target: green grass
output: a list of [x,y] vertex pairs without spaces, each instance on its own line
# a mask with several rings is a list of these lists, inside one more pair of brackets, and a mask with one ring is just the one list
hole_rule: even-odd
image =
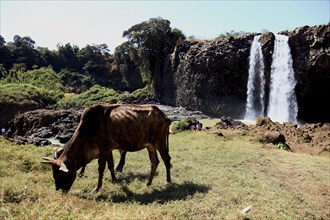
[[[165,169],[163,162],[160,163],[152,186],[147,187],[146,183],[150,168],[147,150],[127,154],[127,158],[123,173],[117,173],[118,180],[116,184],[111,183],[110,172],[106,172],[103,188],[97,193],[91,192],[97,182],[97,161],[93,161],[87,166],[85,176],[81,178],[77,178],[70,192],[66,195],[56,191],[54,184],[50,167],[40,163],[42,157],[52,155],[52,147],[16,146],[0,138],[0,219],[145,219],[288,219],[330,219],[330,179],[329,172],[330,160],[329,156],[321,157],[292,153],[283,150],[262,148],[262,145],[250,143],[248,136],[225,138],[203,132],[189,132],[170,135],[170,154],[172,158],[172,184],[166,184]],[[240,210],[251,205],[251,210],[246,214],[241,214]],[[114,151],[115,161],[118,161],[119,153]]]

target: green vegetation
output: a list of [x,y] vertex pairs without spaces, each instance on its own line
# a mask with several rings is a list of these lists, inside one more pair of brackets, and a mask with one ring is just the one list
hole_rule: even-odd
[[[117,173],[118,183],[112,184],[109,170],[105,174],[103,188],[97,193],[91,192],[97,182],[97,160],[92,161],[86,168],[85,177],[77,178],[70,192],[66,195],[55,190],[52,174],[51,167],[40,163],[42,157],[52,156],[52,147],[16,146],[0,137],[0,219],[42,219],[46,217],[54,219],[328,219],[330,215],[330,184],[329,168],[330,158],[293,153],[287,151],[264,149],[261,144],[254,144],[249,142],[249,137],[234,137],[230,139],[202,132],[187,131],[170,136],[170,154],[172,158],[172,184],[165,184],[165,168],[163,162],[160,163],[152,186],[147,187],[146,183],[150,168],[147,150],[127,154],[127,161],[123,173]],[[251,205],[250,211],[243,215],[240,210]],[[114,151],[115,161],[118,162],[119,153]]]
[[112,89],[102,87],[98,85],[95,85],[88,90],[80,94],[75,95],[67,97],[63,99],[58,103],[62,107],[78,107],[85,106],[97,103],[103,103],[108,102],[114,99],[123,97],[124,96],[116,92]]
[[73,107],[86,107],[86,106],[98,103],[99,104],[104,103],[108,103],[114,100],[117,100],[122,98],[135,97],[146,97],[150,95],[150,91],[147,87],[140,89],[133,91],[135,92],[129,93],[119,93],[114,90],[110,88],[106,88],[98,85],[95,85],[88,90],[79,94],[66,94],[64,98],[58,102],[58,106],[66,108]]
[[[123,32],[123,37],[127,37],[128,40],[117,47],[112,55],[106,44],[94,45],[88,45],[82,48],[69,43],[63,44],[58,44],[57,50],[49,50],[48,48],[36,47],[35,42],[31,37],[15,35],[12,42],[6,42],[4,38],[0,35],[0,80],[5,78],[7,83],[19,82],[37,84],[43,83],[43,85],[56,86],[61,85],[65,92],[78,93],[85,91],[94,85],[98,85],[119,90],[133,91],[144,87],[148,84],[149,88],[153,88],[154,82],[161,72],[164,57],[171,53],[176,45],[186,39],[181,30],[174,28],[172,29],[168,20],[160,18],[151,18],[150,20],[142,22],[131,27]],[[54,84],[49,81],[56,81]],[[49,74],[44,74],[46,70]]]
[[0,103],[4,104],[35,105],[39,106],[55,104],[62,96],[61,92],[51,90],[47,90],[43,88],[38,88],[32,85],[28,84],[16,84],[11,83],[7,84],[0,84]]
[[237,31],[232,30],[221,34],[218,34],[220,35],[213,40],[217,40],[226,39],[232,38],[230,37],[236,38],[241,35],[246,34],[247,34],[247,32],[241,31],[237,32]]
[[173,123],[171,127],[172,131],[175,133],[185,131],[190,129],[188,122],[186,119],[180,119],[182,120]]
[[35,42],[31,37],[15,35],[12,42],[6,42],[4,38],[0,35],[0,84],[18,84],[27,84],[35,86],[39,89],[44,89],[48,91],[47,96],[52,99],[52,104],[55,104],[63,97],[64,93],[69,93],[74,95],[67,95],[58,104],[64,107],[82,106],[97,102],[106,102],[122,96],[114,91],[127,91],[134,94],[130,95],[131,97],[140,96],[146,94],[149,96],[155,94],[155,83],[162,73],[165,55],[172,53],[177,44],[186,39],[181,30],[174,28],[172,29],[168,20],[160,18],[152,18],[147,21],[142,22],[133,26],[123,32],[123,37],[127,37],[127,41],[118,46],[112,55],[106,44],[94,45],[87,45],[86,47],[80,48],[69,43],[57,45],[57,50],[50,50],[47,48],[35,46]]

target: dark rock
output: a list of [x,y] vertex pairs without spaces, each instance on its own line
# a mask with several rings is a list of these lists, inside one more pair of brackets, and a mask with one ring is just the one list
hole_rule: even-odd
[[276,124],[268,117],[258,117],[256,120],[256,125],[259,126],[267,125],[270,126]]
[[9,122],[8,127],[9,128],[6,134],[7,138],[20,144],[33,144],[38,146],[42,146],[52,144],[45,138],[49,138],[55,136],[59,138],[61,143],[65,143],[70,139],[74,132],[79,122],[82,111],[72,110],[59,110],[42,109],[38,110],[30,111],[16,116],[13,120]]
[[286,141],[285,136],[281,133],[277,131],[268,131],[270,132],[259,133],[259,135],[257,135],[257,140],[260,142],[265,144],[268,143],[276,144],[281,143],[285,143]]
[[59,142],[63,144],[68,142],[72,136],[74,134],[71,132],[69,132],[65,134],[62,133],[55,136],[55,138],[59,140]]

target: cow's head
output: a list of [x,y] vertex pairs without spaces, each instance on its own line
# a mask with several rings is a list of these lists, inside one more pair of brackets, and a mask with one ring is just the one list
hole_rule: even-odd
[[71,165],[67,167],[64,162],[59,159],[58,158],[63,151],[63,148],[54,148],[55,154],[54,159],[46,157],[41,158],[44,160],[42,163],[52,165],[53,173],[53,177],[55,181],[56,190],[57,190],[61,189],[62,191],[67,192],[69,191],[76,177],[76,170],[75,165]]

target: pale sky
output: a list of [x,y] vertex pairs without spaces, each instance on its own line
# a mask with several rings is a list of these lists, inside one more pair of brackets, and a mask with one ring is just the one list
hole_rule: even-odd
[[12,42],[14,35],[29,36],[35,41],[37,46],[47,47],[55,50],[58,43],[64,44],[69,43],[77,45],[80,49],[88,44],[107,44],[112,54],[115,47],[128,39],[122,37],[122,33],[134,25],[155,17],[159,17],[169,20],[172,28],[179,28],[187,37],[192,35],[199,39],[212,39],[227,31],[261,32],[265,29],[276,33],[283,30],[289,30],[306,25],[310,26],[330,23],[330,0],[300,0],[290,1],[286,0],[264,1],[252,1],[248,0],[242,1],[233,0],[193,1],[184,0],[178,1],[115,1],[111,0],[95,1],[58,1],[0,0],[0,17],[1,21],[0,28],[0,34],[5,38],[6,42]]

